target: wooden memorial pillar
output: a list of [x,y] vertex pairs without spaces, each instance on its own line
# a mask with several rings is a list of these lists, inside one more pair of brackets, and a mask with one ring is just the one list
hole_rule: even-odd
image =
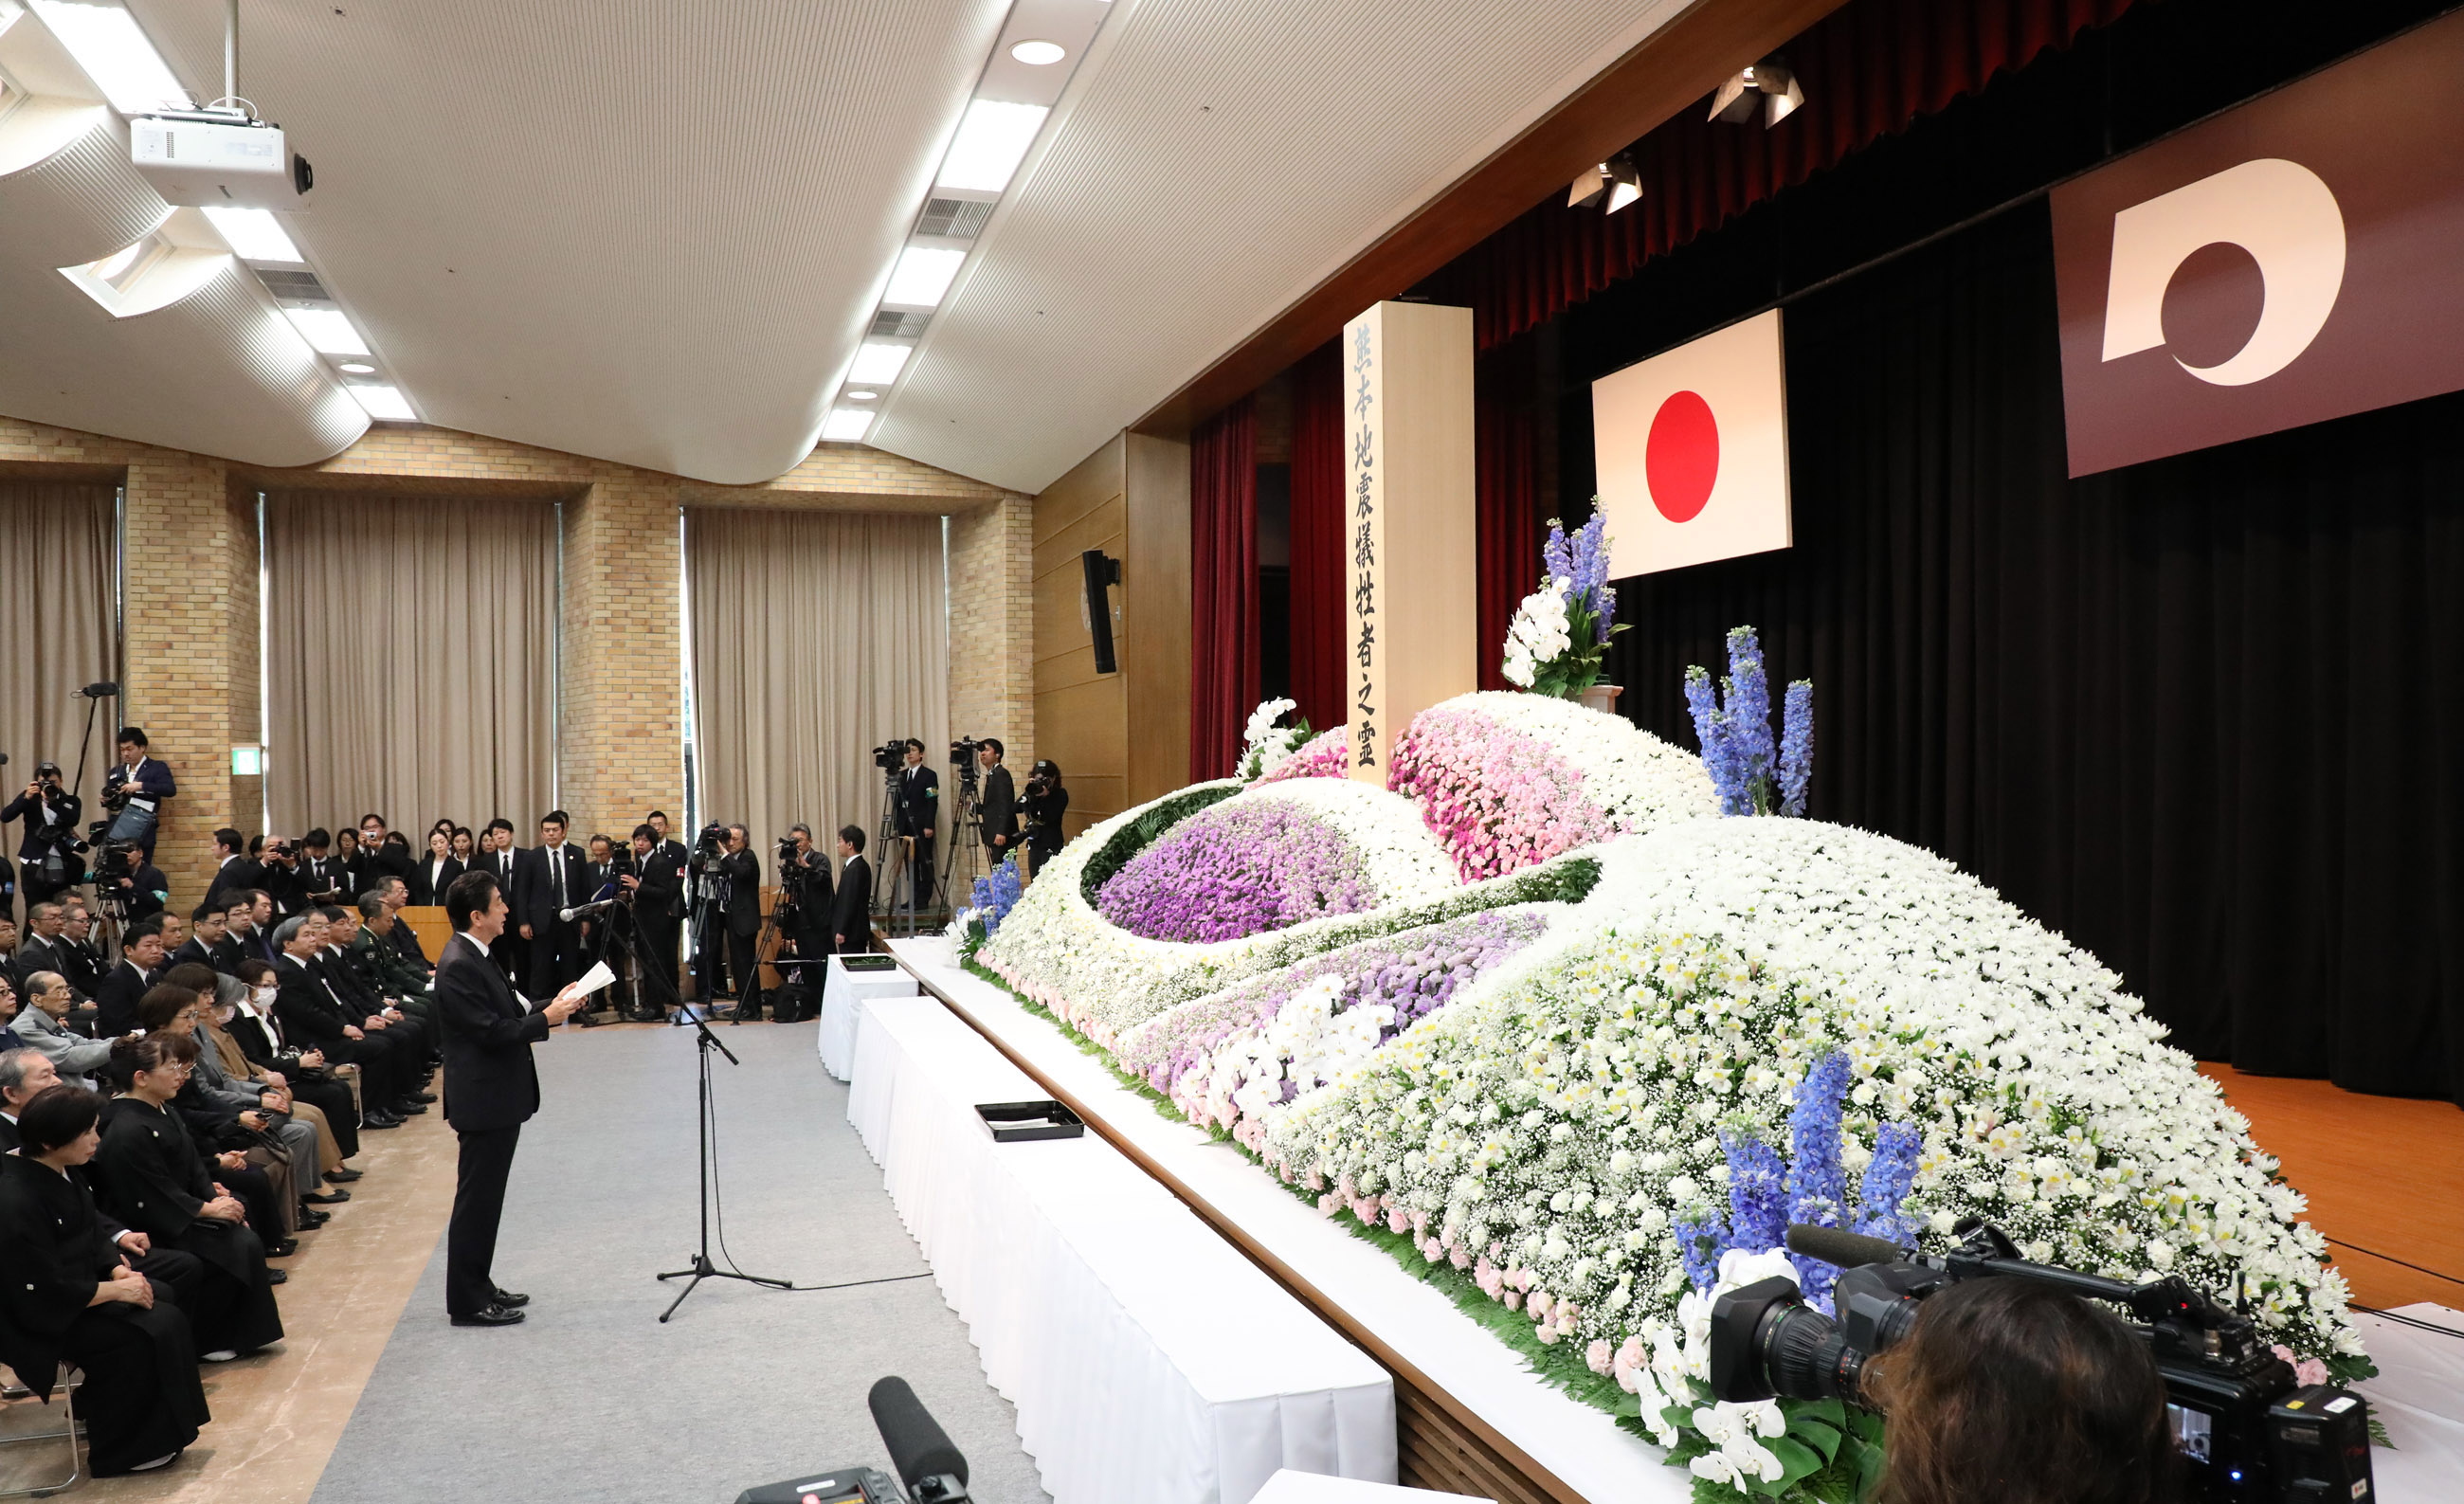
[[1342,343],[1347,438],[1346,660],[1352,778],[1385,785],[1392,742],[1421,709],[1478,687],[1472,321],[1468,308],[1389,301],[1375,305],[1347,324]]

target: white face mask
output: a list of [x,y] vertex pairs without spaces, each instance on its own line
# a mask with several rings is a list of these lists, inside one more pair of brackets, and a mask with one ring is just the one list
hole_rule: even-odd
[[253,1000],[260,1005],[271,1005],[278,990],[275,985],[267,984],[253,988]]

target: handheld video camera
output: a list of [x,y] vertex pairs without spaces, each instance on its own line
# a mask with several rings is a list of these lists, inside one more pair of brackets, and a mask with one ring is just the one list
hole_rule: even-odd
[[891,1376],[876,1382],[867,1399],[879,1433],[898,1473],[895,1478],[862,1464],[840,1466],[745,1490],[737,1495],[736,1504],[966,1504],[968,1476],[967,1462],[902,1378]]
[[1817,1227],[1791,1226],[1786,1239],[1792,1251],[1842,1268],[1832,1297],[1837,1320],[1802,1304],[1795,1282],[1778,1276],[1727,1292],[1716,1299],[1711,1316],[1709,1382],[1715,1398],[1738,1404],[1771,1398],[1859,1400],[1862,1372],[1873,1357],[1904,1339],[1914,1328],[1921,1300],[1965,1279],[2023,1277],[2128,1309],[2134,1332],[2150,1344],[2165,1386],[2173,1439],[2186,1466],[2187,1497],[2210,1501],[2335,1500],[2367,1504],[2374,1494],[2365,1400],[2340,1387],[2299,1385],[2291,1365],[2277,1357],[2247,1316],[2220,1307],[2177,1275],[2138,1285],[2022,1259],[2001,1229],[1971,1218],[1960,1225],[1961,1245],[1946,1256],[1923,1256],[1881,1239]]

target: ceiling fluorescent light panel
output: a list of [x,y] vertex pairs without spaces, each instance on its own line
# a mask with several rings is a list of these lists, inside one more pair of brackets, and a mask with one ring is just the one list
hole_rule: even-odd
[[298,265],[304,264],[304,259],[273,211],[261,209],[208,207],[202,210],[236,254],[245,261]]
[[384,421],[417,422],[417,416],[398,387],[386,385],[363,385],[352,384],[344,387],[371,419]]
[[872,422],[873,414],[861,409],[833,409],[825,419],[822,435],[825,441],[846,442],[856,442],[864,439]]
[[35,12],[117,110],[130,116],[153,112],[167,104],[185,106],[191,99],[127,10],[117,4],[86,3],[82,0],[31,0]]
[[963,250],[910,245],[903,251],[895,264],[883,299],[885,303],[924,308],[937,307],[966,256]]
[[285,315],[319,353],[336,356],[365,356],[373,352],[341,310],[326,308],[285,308]]
[[852,364],[847,379],[851,383],[869,385],[889,385],[896,381],[912,353],[912,346],[891,343],[867,343],[861,345]]
[[970,103],[935,181],[936,188],[999,192],[1004,191],[1049,112],[1047,106],[979,99]]

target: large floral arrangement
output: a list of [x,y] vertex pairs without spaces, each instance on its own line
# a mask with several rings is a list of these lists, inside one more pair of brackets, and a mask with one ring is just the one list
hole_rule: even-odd
[[1318,734],[1295,749],[1276,765],[1263,774],[1261,781],[1269,783],[1293,778],[1338,778],[1347,776],[1350,768],[1348,727],[1337,725]]
[[1236,775],[1247,782],[1273,777],[1300,747],[1311,741],[1311,734],[1305,716],[1289,726],[1282,724],[1284,718],[1296,712],[1296,703],[1287,697],[1263,701],[1252,713],[1244,728],[1243,748],[1237,763]]
[[1590,521],[1571,535],[1552,518],[1545,548],[1540,587],[1523,601],[1509,623],[1501,673],[1508,682],[1546,696],[1574,698],[1598,680],[1607,644],[1621,627],[1614,623],[1616,592],[1608,583],[1610,564],[1604,515],[1595,510]]
[[1684,691],[1705,768],[1716,789],[1722,815],[1771,814],[1804,815],[1811,780],[1813,744],[1813,686],[1810,680],[1793,681],[1785,691],[1782,733],[1775,749],[1770,726],[1769,684],[1757,634],[1751,626],[1740,626],[1727,635],[1731,669],[1715,694],[1706,669],[1689,665],[1684,677]]
[[1416,716],[1393,748],[1389,787],[1419,804],[1422,816],[1444,844],[1466,882],[1494,876],[1621,833],[1638,832],[1716,812],[1715,796],[1701,761],[1624,721],[1565,700],[1530,695],[1485,691],[1444,701]]

